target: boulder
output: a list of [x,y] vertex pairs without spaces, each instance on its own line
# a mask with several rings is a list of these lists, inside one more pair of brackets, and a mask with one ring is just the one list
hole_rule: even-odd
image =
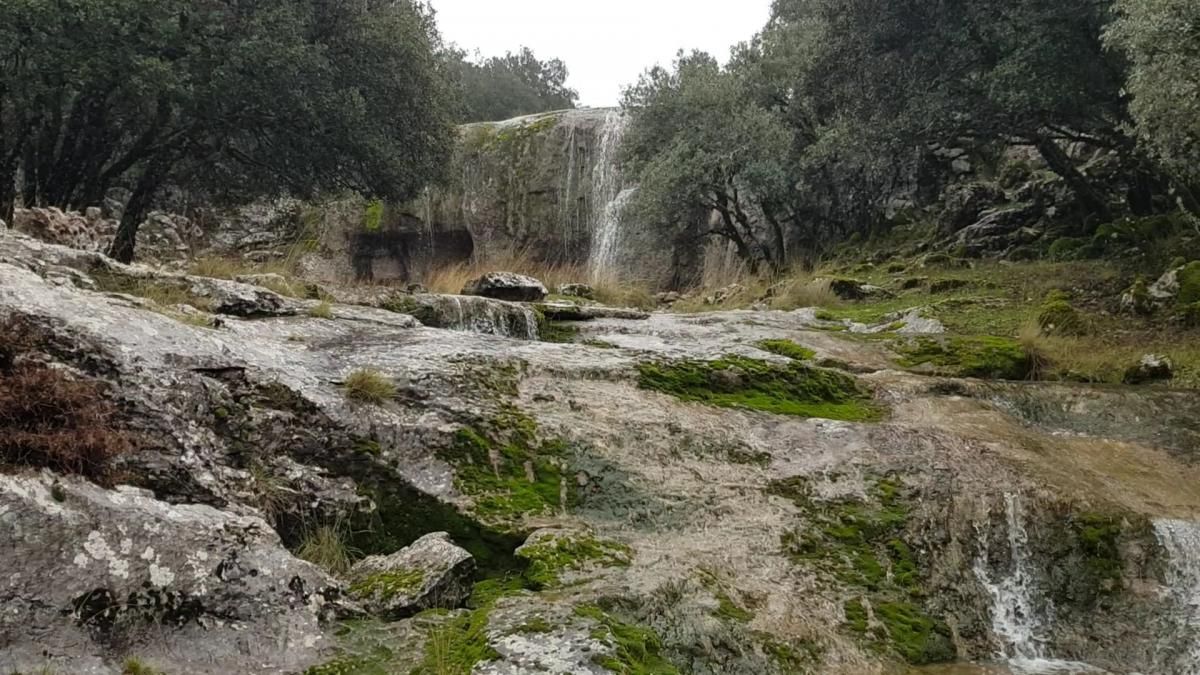
[[881,287],[869,284],[852,279],[839,278],[829,280],[830,291],[843,300],[854,301],[860,301],[875,297],[893,297],[892,293]]
[[537,302],[545,299],[548,294],[546,287],[538,280],[531,277],[508,272],[492,272],[484,275],[468,283],[462,291],[462,295],[471,296],[480,296],[500,300],[514,302]]
[[570,297],[576,297],[590,300],[595,298],[595,291],[593,287],[587,284],[579,283],[567,283],[559,286],[558,291],[559,295]]
[[[322,623],[339,611],[339,584],[318,568],[291,555],[265,520],[198,505],[176,505],[156,500],[151,492],[128,487],[107,490],[80,479],[43,474],[0,475],[0,565],[5,571],[0,586],[0,645],[5,669],[41,673],[44,666],[63,673],[111,673],[109,659],[136,655],[141,661],[171,663],[172,672],[205,673],[297,672],[313,664],[327,643]],[[136,654],[123,654],[112,646],[136,646]]]
[[479,296],[426,294],[391,293],[364,299],[367,304],[414,317],[424,326],[530,340],[537,340],[539,336],[537,316],[528,306]]
[[1170,359],[1164,356],[1149,354],[1145,354],[1138,363],[1127,370],[1123,380],[1127,384],[1141,384],[1150,382],[1171,380],[1174,376],[1173,365]]
[[943,207],[938,219],[940,229],[945,234],[953,234],[977,221],[985,210],[1005,201],[1005,193],[997,187],[984,183],[974,182],[954,185],[946,189],[942,198]]
[[357,563],[349,572],[349,593],[353,599],[360,602],[370,612],[386,618],[397,619],[406,617],[425,609],[435,608],[452,609],[461,605],[470,596],[476,564],[471,554],[454,544],[447,533],[441,532],[423,536],[407,548],[388,556],[371,556]]
[[1040,209],[1034,205],[1019,204],[985,211],[981,215],[979,221],[965,228],[958,233],[956,245],[969,255],[978,256],[988,253],[1005,251],[1013,247],[1030,243],[1041,237],[1041,232],[1028,226],[1035,222],[1040,215]]

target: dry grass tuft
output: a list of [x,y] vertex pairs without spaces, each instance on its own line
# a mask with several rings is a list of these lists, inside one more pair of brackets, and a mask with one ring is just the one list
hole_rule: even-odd
[[810,307],[825,308],[838,307],[843,302],[831,289],[831,279],[815,279],[810,276],[804,275],[787,280],[779,285],[776,296],[771,303],[773,308],[787,310]]
[[323,301],[308,310],[308,316],[320,319],[333,319],[334,317],[332,306],[328,301]]
[[112,482],[111,463],[113,459],[134,449],[133,436],[118,426],[116,408],[105,399],[102,387],[95,383],[78,379],[64,371],[24,359],[35,353],[40,340],[36,331],[22,321],[10,319],[0,324],[0,465],[48,468],[60,473],[82,475],[104,486]]
[[324,525],[308,531],[296,552],[297,557],[314,564],[334,575],[343,575],[349,571],[358,553],[347,542],[348,534],[344,525],[339,522],[332,525]]
[[353,401],[377,405],[382,404],[394,398],[397,392],[394,382],[387,376],[375,370],[369,369],[361,369],[349,374],[343,386],[346,397]]

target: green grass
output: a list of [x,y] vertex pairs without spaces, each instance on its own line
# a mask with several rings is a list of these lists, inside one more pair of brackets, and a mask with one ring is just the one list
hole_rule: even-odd
[[777,414],[851,421],[873,421],[882,418],[882,410],[871,402],[870,396],[853,377],[841,372],[814,368],[795,361],[784,366],[747,358],[730,356],[709,362],[687,360],[668,363],[644,363],[639,365],[639,384],[642,388],[667,393],[685,401],[692,401],[720,407],[755,410]]
[[334,318],[332,306],[329,302],[323,301],[308,310],[308,317],[328,320]]
[[320,567],[333,575],[342,575],[349,571],[357,553],[348,543],[344,527],[337,525],[326,525],[315,528],[307,533],[296,552],[296,556]]

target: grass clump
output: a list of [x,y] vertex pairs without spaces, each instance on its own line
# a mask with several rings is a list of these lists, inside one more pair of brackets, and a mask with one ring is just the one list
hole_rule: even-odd
[[495,525],[514,525],[526,516],[556,513],[574,506],[579,499],[574,477],[567,466],[568,447],[561,440],[553,439],[542,441],[537,438],[537,423],[519,410],[510,407],[477,428],[464,428],[457,433],[451,446],[440,453],[441,458],[455,467],[455,485],[464,493],[474,498],[474,512],[481,518]]
[[1036,320],[1041,332],[1046,335],[1069,336],[1080,336],[1088,334],[1090,330],[1087,321],[1081,313],[1062,295],[1053,295],[1040,307]]
[[164,675],[163,671],[153,668],[140,659],[134,657],[130,657],[125,660],[122,665],[122,675]]
[[343,387],[346,397],[357,402],[377,405],[382,404],[394,398],[397,392],[395,385],[390,378],[375,370],[369,369],[361,369],[353,372],[346,378]]
[[893,343],[893,349],[902,355],[899,364],[909,369],[921,366],[931,366],[939,373],[952,376],[992,379],[1025,380],[1030,376],[1034,369],[1029,355],[1017,340],[990,336],[964,337],[949,337],[921,337],[904,340]]
[[336,576],[346,574],[350,569],[358,553],[347,542],[347,533],[341,524],[319,526],[306,534],[296,552],[296,556],[317,566]]
[[328,301],[323,301],[308,310],[308,317],[328,320],[334,318],[332,306]]
[[778,414],[852,421],[874,421],[882,416],[882,411],[871,403],[869,394],[861,388],[854,378],[844,373],[811,367],[795,361],[786,365],[777,365],[753,359],[731,356],[709,362],[687,360],[670,363],[644,363],[639,365],[639,385],[643,388],[670,394],[682,400],[699,402],[720,407],[749,409]]
[[813,359],[816,355],[815,351],[802,346],[790,340],[784,339],[777,339],[775,340],[763,340],[756,344],[758,348],[771,353],[798,361],[805,361]]
[[577,616],[593,620],[598,626],[592,633],[592,638],[603,642],[613,649],[612,655],[597,655],[594,659],[596,664],[622,675],[678,675],[679,670],[661,655],[662,641],[652,629],[624,622],[595,605],[578,606],[575,611]]
[[628,546],[614,542],[601,540],[589,535],[577,536],[559,536],[528,544],[517,551],[517,556],[529,562],[525,577],[535,588],[548,588],[560,584],[560,574],[567,571],[578,570],[591,565],[606,567],[626,567],[631,564],[632,550]]
[[120,427],[117,408],[106,398],[106,390],[98,383],[78,378],[64,369],[53,368],[28,359],[40,352],[46,341],[44,334],[26,321],[14,317],[0,322],[0,465],[15,467],[43,467],[60,473],[80,475],[106,486],[112,481],[112,463],[118,457],[135,450],[135,436]]

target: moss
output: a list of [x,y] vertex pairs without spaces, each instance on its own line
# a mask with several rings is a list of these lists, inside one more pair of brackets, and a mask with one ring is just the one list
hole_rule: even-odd
[[148,665],[139,659],[134,657],[130,657],[125,660],[122,665],[122,675],[163,675],[163,672]]
[[1178,280],[1180,285],[1180,289],[1177,300],[1180,305],[1189,305],[1195,303],[1200,303],[1200,261],[1195,261],[1184,266],[1178,273]]
[[598,339],[585,339],[581,344],[592,347],[602,349],[617,349],[620,347],[613,343]]
[[844,625],[852,632],[865,635],[869,628],[869,617],[866,606],[863,599],[855,598],[847,601],[843,604],[843,609],[845,617],[845,621]]
[[567,571],[578,570],[590,565],[609,567],[625,567],[631,563],[632,551],[627,545],[586,536],[563,536],[524,546],[517,552],[517,556],[529,562],[525,575],[535,588],[546,588],[558,585],[560,574]]
[[1050,246],[1047,252],[1047,256],[1052,260],[1059,261],[1065,261],[1076,260],[1086,256],[1090,240],[1085,238],[1062,237],[1054,241]]
[[721,407],[750,409],[778,414],[855,421],[872,421],[882,417],[882,411],[871,403],[870,398],[853,377],[839,372],[815,368],[796,362],[781,366],[747,358],[731,356],[709,362],[687,360],[669,363],[644,363],[639,365],[639,385],[643,388],[670,394],[682,400],[699,402]]
[[569,344],[574,343],[579,332],[579,328],[573,324],[565,322],[546,321],[539,323],[539,336],[541,341],[550,343]]
[[893,349],[901,354],[900,365],[909,368],[928,365],[935,367],[941,373],[952,376],[1018,380],[1027,379],[1034,368],[1029,356],[1015,339],[989,336],[971,337],[920,337],[893,342]]
[[425,571],[418,569],[409,570],[393,570],[376,573],[354,581],[349,588],[351,594],[357,597],[369,597],[381,601],[386,602],[401,596],[408,596],[422,589],[425,581]]
[[385,208],[384,203],[378,199],[367,204],[363,218],[363,227],[368,232],[377,232],[381,230],[383,223]]
[[323,664],[312,667],[304,671],[304,675],[372,675],[378,673],[382,674],[388,672],[381,663],[381,659],[361,656],[341,656]]
[[735,603],[729,595],[719,590],[715,595],[718,601],[718,607],[716,614],[719,618],[742,623],[747,623],[753,620],[755,616],[754,613],[741,607]]
[[813,350],[804,347],[790,340],[782,339],[775,340],[763,340],[756,344],[758,348],[771,353],[793,359],[799,361],[807,361],[813,359],[816,354]]
[[781,642],[773,636],[761,633],[754,634],[761,642],[764,651],[780,668],[784,673],[798,673],[809,672],[812,667],[819,663],[824,652],[822,646],[814,642],[806,641],[791,643]]
[[1038,327],[1044,335],[1072,336],[1080,336],[1088,334],[1090,330],[1086,320],[1079,311],[1072,306],[1067,300],[1060,297],[1049,298],[1041,307],[1037,317]]
[[887,631],[889,646],[910,663],[917,665],[954,661],[957,655],[950,629],[944,622],[934,620],[918,607],[910,603],[902,602],[883,602],[874,605],[874,614]]
[[1072,516],[1071,527],[1075,535],[1078,545],[1084,556],[1084,571],[1086,575],[1086,583],[1082,585],[1089,591],[1090,599],[1117,590],[1121,587],[1123,563],[1119,547],[1122,534],[1122,524],[1118,517],[1105,514],[1085,512]]
[[500,527],[515,527],[527,516],[555,513],[578,504],[578,489],[568,466],[568,446],[559,439],[537,440],[537,423],[519,410],[508,406],[481,428],[462,428],[456,435],[452,445],[440,453],[442,458],[455,467],[455,484],[463,492],[474,498],[474,512],[485,521]]
[[583,605],[576,608],[576,615],[595,621],[598,625],[591,636],[613,647],[613,655],[595,657],[595,662],[599,665],[621,675],[678,675],[678,669],[663,657],[661,639],[653,630],[643,626],[623,622],[594,605]]
[[542,617],[533,617],[517,627],[514,632],[520,634],[543,634],[553,632],[553,626]]

